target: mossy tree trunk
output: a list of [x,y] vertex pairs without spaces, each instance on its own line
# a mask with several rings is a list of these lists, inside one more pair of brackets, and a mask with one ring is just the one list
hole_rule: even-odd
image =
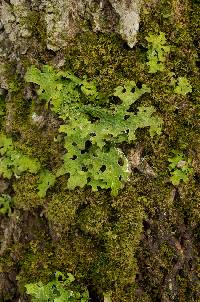
[[[144,84],[151,88],[151,94],[143,96],[130,108],[130,112],[137,112],[138,105],[145,106],[153,106],[163,121],[162,134],[150,139],[147,129],[137,130],[136,139],[132,144],[123,144],[117,147],[122,149],[128,160],[132,170],[130,178],[117,197],[111,197],[109,190],[100,190],[93,193],[89,187],[72,191],[67,188],[68,175],[60,176],[44,198],[40,198],[37,191],[38,175],[27,172],[17,175],[13,173],[9,179],[0,173],[0,198],[5,201],[0,206],[0,236],[1,240],[0,301],[30,301],[30,297],[25,293],[25,284],[40,281],[46,283],[53,279],[55,271],[74,274],[77,282],[73,289],[88,288],[92,302],[99,301],[125,302],[184,301],[198,302],[200,294],[199,266],[200,234],[199,228],[200,214],[199,208],[200,200],[199,182],[200,178],[200,159],[199,52],[200,48],[199,39],[200,0],[148,0],[57,0],[1,0],[0,43],[0,113],[1,133],[12,139],[14,148],[17,152],[38,160],[43,168],[53,172],[61,166],[65,151],[63,139],[58,130],[62,121],[52,112],[50,107],[38,98],[36,85],[25,82],[24,77],[27,70],[33,64],[40,69],[45,64],[51,65],[60,70],[70,70],[79,78],[87,77],[88,81],[95,81],[98,89],[102,95],[110,95],[118,85],[122,85],[128,80],[135,81],[139,89]],[[160,33],[164,33],[166,38],[165,45],[171,47],[163,62],[164,70],[153,73],[149,73],[148,54],[149,45],[147,38],[151,34],[160,37]],[[191,87],[185,95],[174,92],[180,78],[186,78]],[[172,183],[172,173],[176,174],[185,173],[183,167],[189,167],[187,178],[180,178],[177,185]],[[170,159],[174,159],[174,152],[181,157],[174,170],[170,170]],[[111,99],[111,105],[117,104],[121,101],[115,97]],[[1,153],[1,164],[5,155]]]

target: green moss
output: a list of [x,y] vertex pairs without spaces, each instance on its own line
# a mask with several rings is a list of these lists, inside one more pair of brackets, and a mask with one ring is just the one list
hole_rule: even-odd
[[[57,130],[59,126],[58,122],[52,115],[47,113],[43,106],[38,106],[33,101],[29,100],[25,100],[23,94],[23,88],[19,92],[15,93],[11,93],[10,97],[6,105],[6,116],[4,124],[4,127],[9,135],[12,135],[14,139],[14,145],[23,153],[32,157],[38,158],[42,165],[50,169],[56,168],[56,167],[61,165],[62,149],[62,145],[54,139],[58,134]],[[36,114],[40,118],[39,122],[34,122],[33,116]]]
[[[67,184],[68,176],[62,176],[57,180],[57,184],[55,185],[54,192],[46,208],[46,216],[49,221],[53,226],[56,229],[60,230],[60,232],[65,232],[70,230],[77,223],[80,228],[87,233],[87,230],[91,229],[91,233],[95,232],[96,225],[101,224],[100,221],[96,220],[92,215],[98,215],[93,209],[98,209],[104,211],[102,204],[106,207],[106,203],[110,197],[102,196],[100,192],[94,193],[89,189],[78,189],[71,191],[67,189]],[[90,219],[92,219],[91,226],[90,225]],[[99,213],[100,217],[102,215]],[[87,213],[88,215],[84,214]]]
[[[52,248],[51,260],[42,258],[42,265],[47,265],[47,270],[54,267],[63,271],[70,271],[76,274],[78,278],[86,281],[91,280],[95,287],[99,287],[106,291],[112,291],[114,299],[118,296],[125,297],[122,301],[126,301],[127,297],[131,298],[135,289],[135,275],[137,271],[137,261],[135,255],[139,242],[142,230],[142,223],[144,216],[143,206],[138,201],[131,187],[123,194],[119,198],[113,199],[111,208],[109,205],[109,200],[101,195],[100,193],[92,194],[88,191],[76,190],[76,193],[66,190],[66,177],[59,180],[61,184],[57,186],[56,190],[47,206],[46,212],[46,216],[50,223],[50,227],[53,233],[55,242]],[[26,262],[26,267],[31,267],[31,270],[36,267],[40,271],[39,262],[40,257],[31,255]],[[129,295],[125,294],[125,288],[129,284],[132,289]],[[92,239],[95,235],[96,240]],[[52,264],[49,266],[49,260]]]
[[77,222],[80,228],[85,234],[89,234],[93,236],[98,236],[99,238],[102,234],[102,232],[105,233],[106,229],[108,230],[110,225],[109,220],[109,216],[111,215],[109,207],[109,204],[104,203],[100,204],[95,204],[89,205],[80,210],[78,217],[78,221]]
[[61,165],[62,159],[61,160],[62,154],[62,145],[57,142],[53,139],[57,136],[57,130],[52,122],[52,124],[49,124],[48,130],[46,129],[40,129],[36,126],[29,124],[27,126],[23,126],[19,128],[20,134],[20,138],[15,142],[15,146],[21,150],[21,151],[30,156],[35,157],[41,162],[42,166],[48,169],[55,169]]
[[46,35],[47,37],[46,30],[44,24],[45,20],[43,20],[42,15],[37,11],[30,11],[27,17],[26,16],[25,24],[28,25],[29,30],[31,31],[34,37],[35,38],[37,39],[37,43],[39,42],[44,48],[46,45]]
[[79,206],[84,202],[83,198],[79,192],[72,192],[65,190],[67,191],[57,193],[52,195],[52,198],[48,204],[46,211],[46,216],[50,223],[54,225],[54,230],[55,228],[59,230],[61,231],[59,232],[65,232],[69,230],[71,226],[75,223],[76,213]]
[[172,248],[172,247],[165,242],[164,241],[161,245],[159,250],[160,252],[159,258],[160,258],[162,262],[160,264],[164,269],[168,269],[168,270],[172,269],[172,268],[174,264],[173,260],[174,260],[175,251]]
[[81,78],[85,75],[87,75],[89,79],[95,79],[100,89],[108,93],[125,79],[137,80],[135,72],[136,68],[141,69],[141,65],[137,60],[134,52],[125,50],[123,42],[115,35],[107,34],[98,34],[87,32],[78,36],[66,51],[66,64],[65,68],[70,68]]
[[[43,244],[41,247],[41,241],[39,240],[32,240],[29,244],[26,250],[26,252],[23,256],[19,262],[20,267],[20,271],[17,277],[18,281],[19,290],[24,293],[24,285],[28,283],[35,282],[36,280],[40,280],[43,282],[48,282],[52,275],[55,271],[56,270],[52,264],[54,259],[53,258],[53,253],[50,249],[49,251],[48,242],[43,242]],[[44,241],[48,238],[43,238]],[[41,236],[40,239],[42,239]]]
[[17,94],[18,93],[20,92],[22,88],[21,76],[18,71],[17,73],[16,70],[16,62],[12,61],[8,61],[5,65],[4,76],[5,76],[7,80],[8,86],[9,91]]
[[42,199],[39,198],[37,194],[37,189],[38,176],[37,176],[30,174],[23,174],[20,178],[15,180],[13,184],[13,188],[15,193],[13,200],[14,204],[17,208],[21,208],[25,210],[30,210],[36,207],[37,207],[43,203]]
[[90,271],[92,264],[96,261],[98,252],[95,241],[90,237],[83,236],[77,229],[75,233],[69,233],[67,240],[63,238],[59,243],[56,243],[54,247],[56,256],[54,264],[59,268],[67,272],[67,270],[74,273],[78,278],[84,279],[87,285],[90,275]]
[[[120,301],[134,301],[135,281],[135,276],[137,272],[137,262],[135,254],[137,250],[141,235],[144,215],[143,207],[139,203],[137,199],[137,194],[135,198],[134,190],[129,187],[126,191],[117,198],[113,200],[109,216],[105,215],[105,211],[106,207],[104,205],[104,212],[102,209],[102,215],[99,207],[100,206],[86,209],[84,213],[90,220],[86,222],[87,231],[94,232],[91,228],[96,224],[97,230],[99,233],[99,237],[101,244],[98,250],[98,261],[95,262],[91,270],[91,277],[96,287],[100,287],[106,292],[108,291],[112,293],[113,300],[120,299]],[[93,212],[93,216],[98,215],[97,221],[95,223],[91,218]],[[133,288],[128,295],[126,292],[126,288]]]
[[[198,210],[200,197],[200,194],[198,186],[195,180],[191,180],[189,184],[183,184],[180,188],[179,192],[180,196],[180,198],[176,205],[185,217],[185,218],[193,231],[196,232],[196,228],[198,228],[199,222],[200,214]],[[198,230],[196,234],[197,236],[198,232]]]
[[2,258],[1,256],[0,267],[0,273],[8,273],[12,272],[12,269],[15,263],[10,254],[11,253],[7,253],[5,256],[4,254]]
[[9,99],[6,104],[6,115],[5,124],[6,132],[13,135],[19,132],[21,124],[26,123],[28,116],[30,105],[30,104],[24,101],[23,95],[23,91],[21,88],[20,91],[15,93],[11,93]]

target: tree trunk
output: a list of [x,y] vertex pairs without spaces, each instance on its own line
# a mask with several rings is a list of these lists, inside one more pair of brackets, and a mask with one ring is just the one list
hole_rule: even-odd
[[[83,301],[120,302],[189,301],[198,302],[200,294],[199,263],[200,242],[199,219],[200,192],[199,188],[200,164],[199,47],[200,0],[148,0],[1,0],[0,43],[0,118],[1,131],[0,138],[0,234],[1,242],[0,301],[31,301],[31,295],[27,294],[26,285],[41,281],[44,285],[56,278],[55,272],[72,273],[76,279],[71,284],[63,282],[61,275],[52,288],[52,297],[45,300],[37,299],[32,301],[52,301],[61,296],[61,290],[74,295],[73,301],[80,301],[79,295],[88,290],[89,298]],[[87,123],[82,125],[84,119],[80,114],[80,127],[77,141],[70,146],[75,149],[89,125],[97,125],[103,120],[102,116],[111,112],[113,123],[112,133],[106,134],[112,122],[100,131],[106,154],[113,148],[120,156],[117,164],[119,169],[126,165],[129,176],[117,190],[117,196],[112,196],[112,178],[94,190],[96,178],[91,182],[92,175],[85,180],[87,185],[80,185],[71,190],[69,186],[70,172],[57,175],[64,159],[70,151],[65,146],[70,134],[64,135],[60,130],[62,126],[69,127],[71,115],[65,124],[61,114],[54,110],[53,100],[57,101],[55,94],[72,80],[63,73],[59,78],[58,70],[65,72],[81,83],[74,86],[77,90],[70,102],[71,108],[85,92],[84,106],[91,105],[89,113],[84,110],[84,117],[88,117]],[[36,74],[47,64],[49,74],[43,81],[52,94],[46,98],[38,76],[37,80],[28,80],[27,71],[34,65]],[[92,144],[100,149],[98,139],[93,129],[79,155],[88,154]],[[113,124],[117,108],[123,109],[128,101],[128,106],[122,122]],[[74,173],[83,176],[79,182],[84,184],[83,177],[97,156],[89,159],[91,164]],[[114,168],[103,163],[97,175],[115,172]],[[138,127],[133,124],[116,135],[117,128],[128,123],[131,115]],[[62,101],[69,102],[67,91]],[[51,82],[53,72],[57,80]],[[52,84],[59,83],[55,88]],[[113,184],[116,179],[113,174]],[[118,183],[122,180],[121,174]]]

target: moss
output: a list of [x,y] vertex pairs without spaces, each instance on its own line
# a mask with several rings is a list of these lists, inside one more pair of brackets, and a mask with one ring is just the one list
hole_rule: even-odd
[[60,268],[65,271],[69,271],[75,274],[79,278],[84,279],[87,284],[90,277],[90,271],[92,264],[96,261],[97,257],[97,249],[95,241],[91,238],[82,235],[76,229],[76,232],[69,234],[67,239],[64,238],[54,245],[56,257],[54,261],[56,267]]
[[2,258],[1,256],[0,267],[0,273],[8,273],[12,272],[13,267],[15,263],[10,254],[11,253],[7,253],[5,256],[4,254]]
[[[110,208],[107,198],[107,206],[104,197],[100,194],[91,194],[90,190],[84,192],[83,190],[72,192],[66,190],[66,179],[64,176],[60,181],[61,184],[57,186],[56,190],[47,206],[46,212],[46,216],[49,221],[55,243],[52,248],[53,253],[50,257],[51,261],[42,257],[31,256],[27,261],[31,261],[25,266],[37,267],[37,270],[41,270],[37,262],[37,258],[42,260],[43,264],[50,261],[51,265],[46,264],[49,269],[55,267],[65,272],[69,271],[74,273],[82,280],[91,280],[95,287],[99,287],[104,290],[113,292],[113,297],[122,296],[131,297],[133,291],[127,296],[124,291],[127,283],[135,289],[134,280],[137,269],[137,262],[135,255],[142,231],[142,223],[144,216],[143,207],[139,204],[132,193],[135,192],[129,188],[123,196],[123,194],[112,202],[112,207]],[[52,229],[52,222],[54,225]]]
[[19,132],[20,127],[19,125],[26,122],[28,114],[29,108],[29,104],[25,103],[23,97],[22,91],[20,90],[19,92],[12,95],[7,102],[6,107],[6,117],[5,124],[6,132],[13,135]]
[[[67,189],[67,183],[68,177],[65,175],[59,178],[58,178],[52,194],[46,207],[45,213],[47,218],[53,227],[60,230],[60,232],[64,232],[68,231],[72,228],[77,224],[79,228],[87,233],[87,229],[96,229],[96,225],[92,226],[92,223],[96,224],[95,223],[93,215],[96,215],[94,209],[98,209],[104,211],[103,209],[109,201],[110,197],[109,196],[103,196],[100,192],[93,193],[90,188],[84,189],[78,188],[72,191]],[[86,212],[89,215],[85,215]],[[91,210],[91,215],[89,214]],[[94,230],[93,232],[98,232]],[[95,222],[98,224],[98,221]],[[90,219],[92,220],[90,223]]]
[[123,43],[118,36],[114,35],[104,34],[98,34],[87,32],[86,33],[79,35],[69,47],[66,51],[66,63],[65,68],[69,68],[73,70],[78,76],[82,77],[85,75],[87,75],[89,79],[95,79],[98,85],[101,90],[108,93],[125,79],[136,79],[135,69],[140,69],[141,67],[136,59],[135,53],[132,51],[127,51],[124,47]]
[[[74,233],[68,233],[68,238],[65,240],[62,239],[58,241],[55,246],[55,252],[57,256],[53,263],[58,267],[61,267],[65,270],[75,271],[76,275],[87,282],[90,280],[95,288],[100,288],[105,291],[112,291],[114,299],[117,297],[123,297],[125,294],[125,289],[129,284],[134,286],[134,278],[137,270],[136,259],[134,255],[137,245],[139,241],[142,224],[141,223],[141,217],[139,221],[135,217],[135,213],[130,214],[130,215],[134,231],[131,232],[130,227],[130,218],[127,222],[127,226],[125,228],[124,223],[120,222],[116,223],[116,230],[106,232],[100,240],[95,240],[90,237],[81,234],[78,230]],[[130,292],[129,298],[133,295],[133,291]],[[129,234],[127,234],[127,228],[129,228]],[[105,232],[106,226],[103,229]],[[92,229],[92,236],[94,232]]]
[[13,199],[15,207],[24,209],[25,210],[30,210],[43,204],[43,200],[38,197],[37,193],[37,189],[38,176],[37,176],[30,174],[23,174],[19,179],[15,180],[13,184],[13,188],[15,193]]
[[[195,243],[191,237],[187,237],[187,240],[183,239],[189,228],[183,224],[183,220],[186,217],[178,210],[177,203],[178,197],[173,195],[173,191],[167,193],[167,187],[161,186],[160,195],[158,185],[156,188],[155,183],[151,188],[147,189],[150,190],[148,194],[151,200],[150,207],[148,211],[148,218],[145,222],[145,231],[143,235],[143,241],[140,242],[140,246],[138,256],[139,271],[143,276],[143,280],[138,282],[141,287],[154,299],[163,295],[169,295],[171,300],[175,284],[173,280],[174,276],[181,274],[176,268],[181,267],[184,271],[187,271],[187,265],[183,267],[182,262],[184,258],[187,263],[189,250],[188,249],[188,244],[193,247],[195,253]],[[169,277],[172,281],[172,292],[169,294],[167,289]],[[181,296],[181,289],[176,289],[174,295],[178,297]],[[193,295],[197,290],[197,282],[193,287]],[[187,283],[187,288],[189,289],[191,285],[189,280],[191,280],[189,276]],[[195,255],[193,261],[193,265],[196,266]],[[163,284],[160,280],[165,280]],[[153,278],[149,279],[151,275]],[[143,264],[143,263],[145,263],[145,268]],[[147,195],[147,190],[145,192]]]
[[[169,26],[170,23],[170,26],[172,22],[171,18],[172,10],[172,1],[166,0],[157,1],[151,0],[144,4],[142,8],[141,21],[141,30],[143,34],[144,31],[155,32],[159,32],[161,28],[162,27],[166,25]],[[152,15],[154,15],[154,17],[152,20]],[[143,35],[142,36],[144,39]]]
[[105,233],[106,229],[109,229],[110,224],[109,221],[109,216],[111,215],[109,207],[109,204],[104,203],[102,204],[95,204],[89,205],[80,210],[77,221],[78,225],[80,228],[85,234],[89,234],[93,236],[96,236],[100,237],[103,231]]
[[30,11],[28,14],[28,15],[24,21],[26,25],[28,25],[29,30],[32,32],[34,38],[36,38],[38,43],[42,43],[41,44],[44,48],[46,45],[46,38],[47,36],[44,24],[45,20],[43,20],[42,15],[37,11]]
[[21,77],[20,73],[16,70],[16,63],[17,62],[9,60],[11,61],[7,61],[4,65],[5,70],[4,70],[3,74],[6,79],[7,85],[8,83],[8,88],[9,92],[11,92],[16,93],[16,94],[20,92],[22,88]]
[[49,125],[49,129],[44,129],[42,130],[37,127],[32,125],[26,126],[20,128],[20,139],[15,141],[15,145],[19,150],[28,155],[37,158],[41,162],[42,166],[48,169],[56,169],[61,165],[62,161],[62,156],[63,150],[62,145],[54,140],[57,135],[57,129],[55,129],[53,123]]
[[166,269],[171,269],[173,267],[174,263],[173,259],[174,257],[175,252],[170,245],[169,245],[165,242],[163,242],[160,246],[160,250],[159,248],[160,253],[159,257],[160,257],[162,262],[161,265]]
[[[17,278],[18,280],[18,284],[20,292],[24,292],[24,285],[28,283],[30,283],[41,280],[42,282],[47,283],[52,276],[55,272],[56,270],[54,266],[53,265],[53,253],[50,248],[49,250],[48,242],[43,242],[42,246],[40,240],[32,240],[29,244],[26,249],[26,253],[22,256],[24,257],[19,261],[20,271]],[[47,238],[43,238],[43,240],[47,240]]]
[[[43,105],[37,105],[33,103],[35,101],[25,100],[24,95],[24,89],[21,89],[19,92],[10,94],[10,97],[6,105],[6,116],[4,124],[4,127],[8,135],[12,135],[14,144],[21,152],[32,157],[36,158],[40,161],[43,166],[49,169],[55,169],[61,165],[61,161],[63,149],[61,143],[56,141],[54,138],[57,136],[58,132],[59,122],[49,113],[44,109]],[[32,116],[35,112],[36,111],[41,120],[41,123],[34,123]]]
[[200,193],[196,182],[193,178],[188,184],[182,184],[179,189],[180,198],[178,202],[177,201],[177,206],[184,215],[185,216],[185,220],[190,226],[192,231],[196,232],[196,228],[198,227],[199,223],[199,218],[200,218],[198,209],[199,205]]
[[26,283],[33,282],[40,279],[44,282],[48,281],[49,277],[53,274],[55,269],[52,262],[53,257],[54,253],[48,232],[48,225],[47,227],[46,222],[42,217],[42,212],[39,216],[40,211],[32,208],[32,211],[18,211],[16,223],[15,228],[19,232],[15,235],[13,243],[10,247],[10,256],[14,259],[15,263],[15,268],[17,272],[17,277],[18,287],[20,292],[23,293],[24,291],[24,286]]
[[66,190],[66,191],[53,194],[51,199],[47,206],[46,212],[46,216],[49,222],[54,225],[54,231],[55,229],[59,230],[59,233],[68,231],[70,228],[75,222],[77,209],[84,202],[83,198],[79,192],[74,193]]
[[[100,226],[101,226],[99,234],[100,244],[98,251],[99,259],[94,264],[91,270],[91,278],[96,287],[102,288],[104,292],[108,291],[112,292],[112,297],[114,300],[119,299],[122,301],[134,301],[135,279],[137,271],[137,261],[135,255],[139,243],[142,230],[144,214],[143,207],[137,202],[137,198],[130,187],[120,196],[112,201],[112,212],[108,217],[108,221],[105,220],[105,205],[104,207],[104,211],[100,216],[102,220]],[[95,206],[93,209],[86,209],[85,214],[96,212],[94,215],[98,215],[99,211],[99,206],[95,212]],[[126,288],[132,287],[132,290],[128,296],[126,293]],[[93,225],[92,220],[89,221],[91,222],[89,232]],[[97,231],[99,227],[99,222],[97,218]],[[88,221],[86,221],[86,226],[88,225]],[[86,216],[90,218],[90,214]]]

